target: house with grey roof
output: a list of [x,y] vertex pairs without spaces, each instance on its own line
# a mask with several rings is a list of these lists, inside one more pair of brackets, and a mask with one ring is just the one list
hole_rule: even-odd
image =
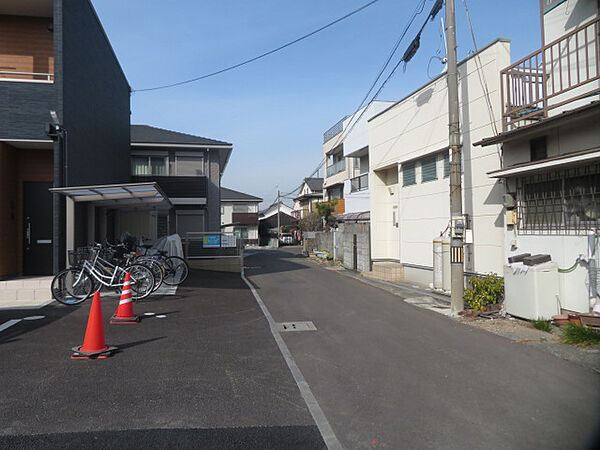
[[323,201],[323,178],[316,178],[305,178],[294,201],[294,215],[298,220],[307,216],[307,215],[316,210],[316,203]]
[[169,234],[177,233],[184,239],[187,232],[220,231],[220,188],[221,178],[229,160],[232,150],[232,143],[145,125],[131,125],[131,177],[133,182],[156,182],[173,207],[166,209],[156,209],[149,218],[138,211],[121,212],[119,219],[119,229],[128,231],[135,235],[147,237],[153,239]]
[[264,200],[258,197],[228,188],[221,187],[221,230],[224,232],[232,232],[246,244],[257,245],[259,237],[258,233],[259,223],[259,203]]

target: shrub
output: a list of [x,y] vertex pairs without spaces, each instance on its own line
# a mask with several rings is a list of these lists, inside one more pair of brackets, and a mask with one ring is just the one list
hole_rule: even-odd
[[584,347],[596,344],[600,344],[600,331],[572,323],[569,323],[561,328],[562,335],[561,339],[563,343],[579,345]]
[[476,310],[484,310],[489,306],[501,302],[504,294],[504,285],[503,278],[494,273],[490,273],[482,277],[472,277],[469,281],[470,288],[465,290],[464,300],[469,307]]
[[539,320],[534,320],[533,319],[532,324],[536,329],[547,332],[551,332],[551,325],[549,321],[542,319],[537,319]]

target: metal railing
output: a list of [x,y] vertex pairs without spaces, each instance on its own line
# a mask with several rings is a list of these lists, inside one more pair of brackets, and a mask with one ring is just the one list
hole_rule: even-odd
[[345,161],[346,163],[345,159],[343,159],[327,167],[327,176],[329,177],[341,172],[345,170],[346,166]]
[[323,143],[325,143],[338,134],[343,131],[343,121],[349,116],[346,116],[343,118],[334,125],[324,133],[323,138]]
[[364,190],[368,189],[369,184],[368,181],[368,173],[355,177],[350,179],[350,182],[351,192],[355,192]]
[[0,79],[11,79],[21,81],[41,81],[50,82],[54,81],[54,74],[48,73],[25,72],[9,71],[0,71]]
[[548,117],[550,111],[575,101],[600,93],[600,84],[594,82],[600,79],[600,16],[566,34],[501,71],[501,91],[503,110],[502,118],[504,131],[528,124]]

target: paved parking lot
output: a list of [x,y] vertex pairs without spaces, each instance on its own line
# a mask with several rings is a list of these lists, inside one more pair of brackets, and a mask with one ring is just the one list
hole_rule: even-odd
[[46,316],[38,320],[21,320],[0,333],[0,383],[4,388],[0,400],[0,448],[54,448],[84,446],[88,448],[324,448],[322,438],[274,341],[265,318],[252,295],[237,274],[194,271],[175,295],[158,297],[134,305],[135,314],[147,312],[166,315],[163,319],[148,316],[138,325],[108,325],[108,319],[116,307],[118,298],[106,296],[102,304],[107,344],[119,346],[119,352],[106,360],[69,360],[70,348],[82,344],[90,300],[75,308],[53,304],[38,310],[0,310],[0,324],[35,315]]

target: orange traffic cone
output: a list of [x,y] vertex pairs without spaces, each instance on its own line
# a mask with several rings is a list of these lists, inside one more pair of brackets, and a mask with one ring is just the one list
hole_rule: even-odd
[[101,307],[100,294],[97,290],[94,295],[87,324],[83,345],[72,349],[71,359],[85,359],[108,358],[117,348],[112,346],[110,347],[106,345],[104,336]]
[[127,272],[125,278],[121,297],[120,298],[119,305],[116,311],[111,318],[109,324],[129,324],[138,323],[140,319],[133,312],[133,301],[131,291],[131,284],[129,271]]

